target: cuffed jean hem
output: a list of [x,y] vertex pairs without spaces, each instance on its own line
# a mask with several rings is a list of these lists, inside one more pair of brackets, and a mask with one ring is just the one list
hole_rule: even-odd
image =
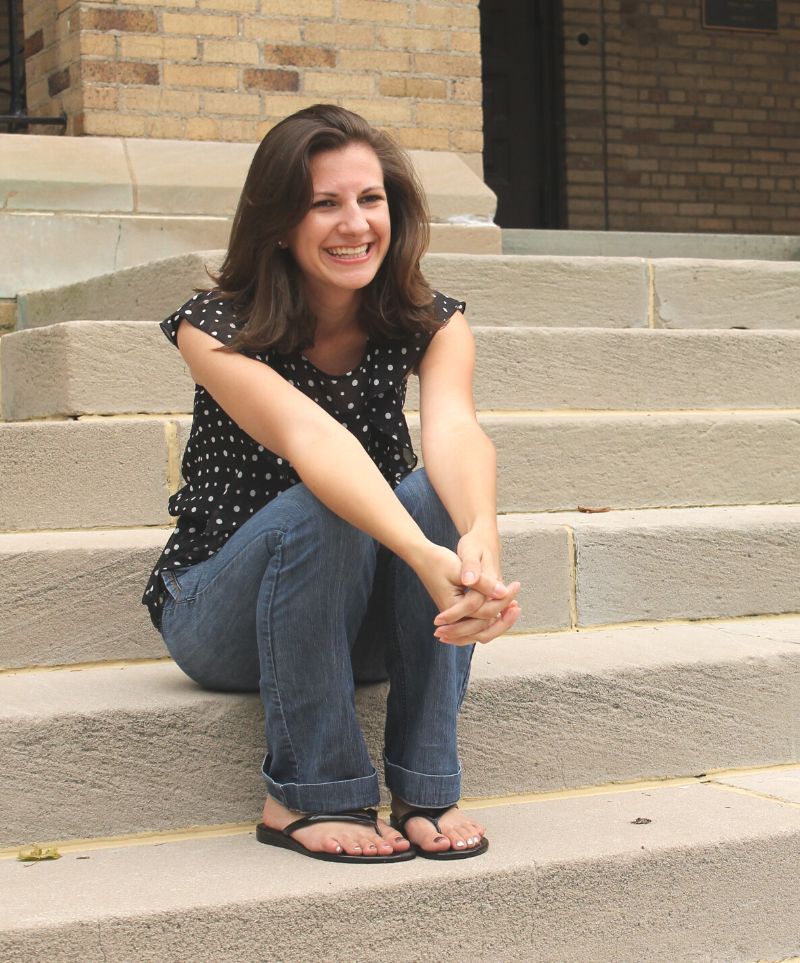
[[387,787],[409,805],[422,808],[441,808],[456,805],[460,796],[462,774],[460,764],[457,773],[446,775],[432,775],[414,772],[392,764],[384,755],[385,780]]
[[380,800],[380,794],[377,773],[374,769],[372,775],[346,780],[323,783],[307,784],[276,783],[265,771],[269,755],[262,766],[262,774],[266,783],[268,794],[279,803],[292,811],[304,813],[320,812],[331,813],[378,807]]

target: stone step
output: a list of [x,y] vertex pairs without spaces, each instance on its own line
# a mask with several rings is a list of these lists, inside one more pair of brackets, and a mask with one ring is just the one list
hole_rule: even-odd
[[[166,651],[160,636],[152,627],[147,610],[139,604],[148,577],[170,533],[166,527],[107,531],[0,533],[0,570],[3,574],[3,591],[0,595],[0,669],[61,665],[101,661],[165,657]],[[519,629],[552,629],[570,626],[570,534],[565,527],[548,524],[529,524],[522,535],[516,533],[508,537],[504,558],[508,571],[523,571],[532,582],[524,590],[525,611]]]
[[[710,959],[741,963],[784,959],[798,954],[796,868],[800,853],[800,811],[777,798],[742,795],[727,779],[694,785],[646,789],[491,807],[477,812],[492,843],[486,855],[467,861],[439,862],[417,859],[408,863],[362,867],[321,862],[256,843],[252,832],[65,853],[63,859],[31,869],[11,858],[0,861],[0,952],[11,963],[36,959],[54,963],[140,963],[145,960],[209,963],[223,958],[228,963],[310,963],[372,963],[379,958],[406,963],[566,963],[574,960],[601,963],[690,963]],[[791,799],[800,800],[796,778]]]
[[[474,383],[477,409],[513,410],[594,409],[636,410],[800,408],[800,331],[675,331],[643,329],[508,328],[474,327],[478,359]],[[18,332],[4,337],[0,356],[3,418],[8,421],[57,416],[191,412],[193,384],[179,353],[166,342],[157,322],[115,321],[71,321]],[[406,408],[419,408],[417,379],[411,378]]]
[[[742,507],[610,512],[606,514],[554,513],[500,516],[504,576],[522,582],[518,597],[522,610],[517,631],[550,631],[582,626],[678,619],[713,619],[800,612],[800,506],[746,506]],[[139,600],[150,571],[168,537],[168,528],[131,530],[0,534],[0,562],[4,590],[0,597],[0,668],[73,664],[115,659],[158,658],[166,653]]]
[[[508,638],[478,649],[460,724],[465,798],[534,792],[645,778],[684,776],[715,769],[783,764],[795,761],[800,725],[793,709],[800,695],[800,619],[771,619],[697,625],[674,625]],[[0,770],[8,774],[0,788],[3,818],[0,846],[160,830],[195,824],[231,823],[255,819],[264,800],[260,766],[264,751],[263,715],[258,694],[222,694],[199,689],[173,663],[0,675]],[[357,704],[371,754],[379,760],[386,686],[359,687]]]
[[572,587],[573,621],[580,626],[678,619],[717,619],[773,613],[800,612],[800,506],[750,506],[624,511],[597,514],[569,513],[522,514],[503,516],[500,528],[504,546],[504,575],[522,582],[519,601],[524,611],[529,598],[536,593],[536,571],[526,568],[530,561],[524,544],[529,531],[548,527],[567,532],[573,552],[574,582]]
[[160,658],[168,655],[160,636],[153,627],[146,609],[139,604],[147,579],[171,531],[160,527],[128,530],[0,534],[0,570],[3,574],[0,598],[0,668],[74,664],[107,660]]
[[[473,254],[430,254],[424,258],[423,269],[436,290],[466,300],[469,320],[476,325],[625,328],[635,327],[723,329],[736,328],[800,328],[800,265],[796,262],[675,259],[646,260],[642,258]],[[210,285],[206,264],[213,272],[224,252],[205,251],[154,261],[65,286],[19,294],[19,325],[25,329],[69,320],[159,320],[189,298],[195,288]]]
[[[796,500],[800,485],[800,419],[794,411],[758,412],[610,413],[552,413],[482,414],[479,420],[498,451],[498,508],[499,512],[558,511],[587,507],[640,508],[726,504],[788,503]],[[0,423],[0,449],[3,453],[3,471],[0,475],[0,531],[126,527],[168,524],[167,495],[179,486],[179,457],[189,429],[189,419],[153,417],[90,418],[78,420]],[[419,417],[411,414],[409,423],[418,453]]]

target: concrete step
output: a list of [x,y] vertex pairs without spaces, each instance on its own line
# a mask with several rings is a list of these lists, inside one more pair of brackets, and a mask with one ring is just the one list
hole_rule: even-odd
[[567,533],[575,580],[571,584],[572,622],[584,626],[677,619],[713,619],[776,613],[800,612],[800,506],[754,506],[608,512],[601,514],[563,513],[504,515],[499,526],[504,546],[504,574],[523,583],[518,597],[524,613],[532,596],[537,595],[536,572],[527,568],[526,537],[530,531],[543,528]]
[[795,235],[700,234],[669,232],[645,232],[533,229],[502,229],[503,254],[589,255],[658,258],[691,258],[696,259],[794,261],[800,260],[800,239]]
[[[504,576],[522,582],[518,597],[522,610],[517,631],[553,631],[573,627],[677,619],[717,619],[800,612],[800,506],[744,506],[736,507],[611,512],[606,514],[550,513],[500,516]],[[0,564],[5,588],[0,600],[0,668],[72,664],[108,659],[159,658],[165,651],[138,601],[150,571],[167,539],[168,529],[0,534]]]
[[[38,959],[50,963],[139,963],[143,960],[207,963],[224,958],[227,963],[309,963],[372,963],[379,958],[405,963],[570,963],[575,960],[602,963],[691,963],[710,959],[741,963],[785,959],[798,953],[796,867],[800,852],[800,814],[796,804],[739,794],[725,779],[695,785],[646,789],[493,807],[476,812],[492,842],[488,853],[478,859],[452,862],[415,861],[367,868],[320,862],[257,844],[251,832],[66,853],[62,859],[32,869],[10,858],[0,862],[0,951],[9,963]],[[792,798],[800,799],[795,777]]]
[[[506,577],[523,583],[518,596],[522,610],[517,631],[553,631],[572,627],[677,619],[713,619],[800,612],[800,506],[746,506],[742,507],[610,512],[606,514],[558,513],[507,515],[499,518],[503,549],[502,565]],[[4,590],[0,598],[0,668],[83,663],[112,659],[158,658],[165,654],[161,641],[138,602],[151,569],[169,535],[167,529],[0,534],[0,561]]]
[[[635,327],[723,329],[736,328],[800,328],[800,263],[794,262],[679,259],[647,260],[643,258],[469,254],[429,254],[422,266],[433,286],[444,293],[467,301],[469,321],[475,325],[625,328]],[[205,267],[218,265],[223,252],[206,251],[151,262],[65,286],[23,293],[19,297],[19,322],[22,329],[76,319],[159,320],[191,296],[193,289],[210,284]]]
[[[800,694],[800,619],[772,619],[698,625],[674,625],[508,638],[478,649],[460,726],[466,798],[532,792],[638,779],[683,776],[724,768],[772,765],[795,761],[800,727],[793,708]],[[215,693],[199,689],[172,663],[1,675],[0,686],[0,770],[8,774],[0,789],[4,818],[0,846],[168,829],[193,824],[232,823],[256,818],[264,798],[259,766],[265,750],[261,704],[257,695]],[[359,712],[373,759],[379,760],[386,690],[383,684],[358,689]]]
[[[521,410],[594,409],[636,410],[800,408],[800,331],[694,331],[477,327],[473,328],[478,354],[474,396],[479,409]],[[18,332],[4,338],[0,355],[3,419],[10,421],[56,416],[191,412],[193,384],[178,352],[168,344],[156,322],[116,321],[71,321]],[[410,379],[407,409],[419,408],[417,378]]]
[[[147,610],[139,604],[147,579],[170,533],[166,527],[104,531],[0,533],[0,570],[3,574],[3,591],[0,595],[0,669],[162,657],[167,654],[160,636],[152,627]],[[524,594],[525,611],[520,629],[569,627],[571,616],[570,574],[571,554],[568,528],[548,524],[530,524],[521,535],[516,533],[508,537],[503,561],[509,571],[523,571],[531,582]]]
[[[22,143],[14,135],[0,134],[0,196],[4,199],[0,216],[0,298],[14,298],[19,291],[54,287],[151,260],[227,244],[231,222],[256,144],[210,143],[142,138],[66,138],[45,143]],[[416,150],[409,153],[425,190],[431,227],[431,250],[481,253],[501,253],[501,228],[491,223],[497,198],[457,152]]]
[[[611,413],[551,413],[481,414],[480,421],[499,452],[498,510],[502,512],[571,510],[580,506],[621,508],[793,502],[800,488],[800,418],[795,411],[759,412]],[[180,455],[190,427],[188,418],[134,417],[89,418],[77,420],[0,423],[0,444],[4,467],[0,480],[0,531],[168,525],[167,495],[179,486]],[[411,414],[409,423],[418,452],[419,417]]]
[[0,601],[0,668],[73,664],[106,660],[158,658],[168,655],[160,635],[153,629],[147,610],[139,604],[146,581],[170,533],[169,529],[144,528],[128,530],[0,534],[0,570],[3,574]]
[[138,418],[109,418],[79,421],[49,421],[0,424],[0,450],[3,454],[3,471],[0,475],[0,531],[125,527],[169,524],[166,499],[179,485],[179,431],[188,431],[188,419]]
[[[561,511],[583,506],[620,508],[775,503],[796,501],[800,485],[800,412],[770,413],[713,412],[584,414],[574,413],[520,414],[480,414],[479,421],[496,446],[498,458],[498,510],[502,512]],[[418,418],[408,418],[418,452]]]

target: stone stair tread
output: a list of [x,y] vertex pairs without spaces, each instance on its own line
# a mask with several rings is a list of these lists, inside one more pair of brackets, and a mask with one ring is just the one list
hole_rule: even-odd
[[[517,626],[521,632],[569,629],[575,616],[580,626],[666,619],[713,619],[800,612],[800,505],[749,506],[623,511],[594,514],[571,512],[512,514],[499,516],[504,574],[523,583],[518,596],[523,613]],[[0,599],[0,667],[11,668],[164,656],[163,644],[139,601],[150,571],[169,535],[168,527],[101,531],[0,533],[0,569],[5,579]]]
[[[797,411],[719,412],[481,413],[478,418],[498,450],[498,511],[512,512],[568,510],[581,505],[606,506],[619,509],[723,504],[786,503],[795,501],[800,487],[800,418]],[[179,457],[189,433],[190,418],[177,416],[124,416],[113,418],[0,423],[0,445],[5,453],[0,483],[0,531],[117,527],[168,524],[167,497],[179,484]],[[419,454],[418,415],[407,418]]]
[[[575,601],[578,625],[590,626],[648,620],[723,618],[800,611],[800,505],[748,505],[620,511],[592,514],[577,512],[514,514],[502,516],[500,525],[505,554],[504,573],[515,573],[524,586],[535,585],[525,566],[525,543],[530,533],[563,526],[575,544]],[[526,598],[521,590],[519,601],[525,611]]]
[[[610,328],[651,327],[682,328],[800,328],[800,266],[795,262],[682,259],[647,259],[633,257],[469,254],[427,254],[422,268],[435,289],[467,301],[470,323],[498,325],[589,326]],[[20,326],[27,328],[80,318],[153,320],[165,316],[190,297],[195,288],[210,285],[205,266],[218,267],[224,251],[203,251],[150,262],[61,287],[19,294]]]
[[741,962],[784,958],[798,952],[796,867],[800,852],[800,811],[796,808],[731,792],[713,783],[500,806],[477,812],[492,842],[486,856],[449,863],[425,861],[364,867],[326,863],[258,845],[250,834],[74,853],[32,869],[9,859],[0,862],[0,951],[9,963],[29,960],[136,963],[146,958],[198,963],[218,958],[222,946],[227,963],[305,963],[314,958],[336,963],[371,963],[380,957],[400,961],[510,963],[579,960],[649,963],[665,959],[681,963],[712,957]]
[[[477,409],[599,409],[629,410],[800,408],[800,331],[764,331],[503,327],[474,326],[478,358],[474,385]],[[0,357],[3,417],[7,421],[56,416],[191,412],[194,385],[179,354],[167,343],[156,321],[75,320],[16,332],[5,337]],[[407,409],[419,408],[416,379],[411,379]],[[669,372],[669,378],[652,378],[653,371]]]
[[[465,775],[465,797],[549,790],[641,778],[661,778],[735,767],[772,765],[794,761],[800,725],[792,709],[800,695],[800,617],[691,625],[666,625],[506,638],[476,651],[472,682],[463,708],[460,729]],[[8,813],[0,845],[176,828],[190,821],[206,824],[240,822],[255,818],[264,799],[259,769],[264,749],[262,709],[256,694],[222,694],[199,689],[172,662],[0,675],[1,770],[19,774],[0,787],[3,812]],[[380,757],[385,686],[359,687],[357,703],[373,758]]]

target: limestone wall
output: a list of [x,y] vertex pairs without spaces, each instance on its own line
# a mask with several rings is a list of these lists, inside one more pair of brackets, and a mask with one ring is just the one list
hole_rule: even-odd
[[204,140],[256,141],[278,120],[300,107],[321,101],[335,102],[361,113],[373,123],[391,130],[405,148],[460,151],[477,157],[482,148],[479,15],[476,0],[197,0],[163,0],[159,3],[79,2],[72,0],[25,0],[29,108],[38,113],[57,114],[63,106],[69,118],[67,133]]

